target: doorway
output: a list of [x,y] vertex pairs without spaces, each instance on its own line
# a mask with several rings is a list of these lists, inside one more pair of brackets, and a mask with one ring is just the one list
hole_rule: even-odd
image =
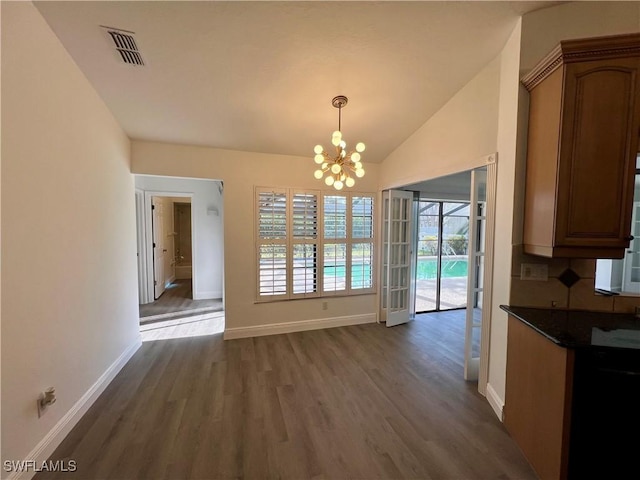
[[469,238],[469,203],[428,199],[423,197],[417,200],[417,240],[415,304],[416,314],[429,312],[465,308],[467,301],[468,254]]
[[[143,198],[142,207],[137,209],[141,236],[139,240],[141,261],[139,271],[144,298],[139,305],[141,330],[144,341],[183,336],[204,335],[222,332],[224,327],[224,190],[222,181],[217,180],[141,175],[135,175],[136,195]],[[157,283],[164,285],[164,293],[157,295],[154,283],[154,274]],[[154,259],[158,268],[154,268]]]
[[175,270],[176,279],[186,280],[187,279],[192,280],[192,231],[191,202],[173,202],[174,232],[174,248]]
[[[385,321],[393,313],[393,291],[400,287],[409,292],[409,305],[403,312],[402,322],[393,321],[392,325],[415,319],[421,293],[430,302],[425,304],[434,312],[444,310],[459,311],[465,326],[464,379],[477,382],[480,393],[485,394],[488,374],[488,341],[490,329],[491,301],[484,302],[484,297],[490,300],[493,258],[493,231],[495,223],[495,192],[497,181],[496,155],[488,155],[485,165],[472,170],[383,192],[383,239],[381,265],[381,321]],[[394,224],[402,221],[404,217],[395,215],[392,207],[393,198],[413,198],[413,213],[408,222],[401,223],[401,231],[412,231],[413,241],[408,268],[401,255],[399,260],[392,255],[398,241],[394,237]],[[393,272],[397,266],[401,272],[410,271],[409,283],[394,280]],[[432,276],[422,289],[417,280],[427,275],[428,270]],[[445,298],[444,292],[451,286],[455,296]]]

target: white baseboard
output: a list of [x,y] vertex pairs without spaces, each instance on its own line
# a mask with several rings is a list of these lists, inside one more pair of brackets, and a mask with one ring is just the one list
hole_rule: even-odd
[[327,318],[278,323],[256,326],[246,327],[226,328],[224,334],[224,340],[288,333],[337,327],[371,323],[377,323],[377,313],[366,314]]
[[222,297],[222,291],[201,291],[195,292],[194,290],[193,295],[193,299],[196,300],[200,300],[221,299]]
[[[118,357],[89,389],[57,423],[26,457],[25,461],[33,461],[37,465],[42,465],[51,455],[109,384],[128,361],[141,346],[141,338],[139,338]],[[21,472],[13,471],[6,480],[27,480],[33,478],[37,472],[31,470]]]
[[494,412],[500,421],[503,422],[504,420],[503,414],[504,400],[500,397],[492,386],[488,382],[486,392],[487,393],[486,397]]

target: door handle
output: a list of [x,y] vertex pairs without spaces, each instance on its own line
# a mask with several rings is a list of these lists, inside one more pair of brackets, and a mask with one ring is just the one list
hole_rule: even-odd
[[167,251],[167,249],[163,249],[163,253],[166,253]]

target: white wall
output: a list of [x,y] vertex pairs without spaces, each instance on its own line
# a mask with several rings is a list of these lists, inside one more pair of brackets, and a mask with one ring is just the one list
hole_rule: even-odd
[[[254,186],[314,188],[319,189],[325,185],[313,177],[315,167],[312,156],[304,157],[253,153],[139,141],[132,141],[132,169],[134,173],[224,180],[224,247],[225,323],[226,329],[250,328],[276,324],[318,320],[328,318],[375,315],[377,311],[376,295],[369,295],[316,299],[306,299],[265,303],[255,303],[256,274],[254,232]],[[365,163],[366,175],[357,181],[354,191],[373,192],[377,191],[378,175],[378,165]],[[323,300],[327,302],[327,310],[322,309]]]
[[419,129],[385,159],[381,166],[380,179],[380,189],[397,187],[472,169],[482,165],[481,158],[496,151],[499,83],[500,77],[500,61],[497,57],[480,72]]
[[498,307],[502,304],[509,304],[511,276],[512,236],[516,192],[515,188],[517,172],[517,129],[519,116],[522,112],[518,100],[520,88],[519,75],[521,24],[518,22],[500,55],[500,85],[497,141],[498,147],[498,155],[495,234],[494,240],[493,285],[489,361],[489,372],[487,390],[487,396],[497,415],[502,417],[506,376],[507,314]]
[[[176,178],[140,175],[135,175],[135,187],[146,192],[162,192],[171,195],[178,193],[192,194],[192,240],[193,246],[192,257],[194,266],[193,287],[194,299],[205,299],[222,298],[223,292],[224,249],[223,228],[224,209],[223,204],[223,198],[219,191],[217,181],[187,178]],[[173,216],[172,202],[168,201],[169,207],[165,209],[165,215]],[[207,211],[210,206],[218,209],[218,216]],[[169,255],[173,255],[170,250]]]
[[[130,145],[126,136],[31,2],[2,2],[2,214],[2,395],[2,460],[45,459],[87,407],[88,394],[101,392],[100,379],[108,380],[140,344],[137,298],[134,184],[130,169]],[[58,401],[39,419],[35,403],[39,393],[51,385],[56,388]],[[59,435],[50,436],[54,427],[60,428]]]

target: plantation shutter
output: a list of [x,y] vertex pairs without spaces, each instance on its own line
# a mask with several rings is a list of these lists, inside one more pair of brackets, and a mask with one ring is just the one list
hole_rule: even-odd
[[374,200],[372,196],[353,196],[351,205],[352,217],[352,238],[351,261],[351,288],[361,290],[373,288],[373,202]]
[[347,271],[347,235],[348,231],[347,220],[347,195],[324,195],[324,227],[323,231],[324,241],[323,245],[324,257],[324,275],[323,290],[326,294],[345,291],[347,288],[347,280],[349,275]]
[[267,190],[258,190],[256,195],[257,205],[257,240],[258,262],[258,297],[265,297],[287,295],[287,195],[285,191]]
[[319,196],[317,192],[295,192],[292,196],[292,288],[293,296],[315,296],[318,292],[318,250]]

